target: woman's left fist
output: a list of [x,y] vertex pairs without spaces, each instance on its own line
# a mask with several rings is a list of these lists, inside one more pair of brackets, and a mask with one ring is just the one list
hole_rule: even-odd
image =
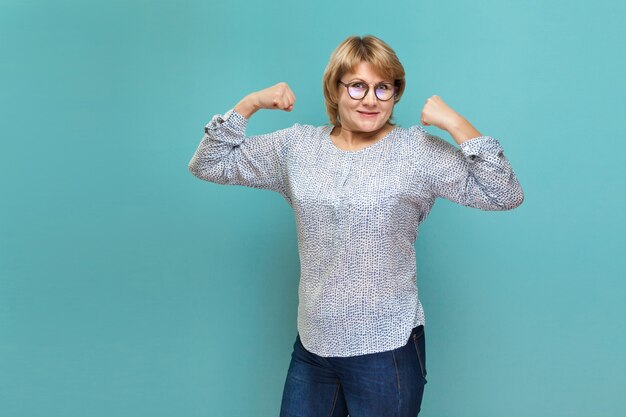
[[448,131],[450,127],[454,126],[462,116],[451,108],[437,95],[434,95],[427,99],[421,114],[421,123],[426,126],[432,125],[444,130]]

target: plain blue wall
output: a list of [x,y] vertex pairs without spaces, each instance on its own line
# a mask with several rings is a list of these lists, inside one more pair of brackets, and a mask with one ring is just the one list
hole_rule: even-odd
[[[226,111],[247,94],[285,80],[298,96],[293,113],[262,111],[253,116],[247,133],[265,133],[297,123],[326,124],[320,78],[333,48],[348,35],[372,33],[394,47],[407,72],[407,90],[395,113],[400,126],[417,125],[425,98],[436,93],[484,133],[499,139],[526,192],[524,205],[510,212],[484,212],[438,200],[416,243],[420,297],[426,309],[428,376],[422,415],[439,417],[626,416],[626,324],[624,146],[625,3],[620,1],[397,1],[387,5],[378,1],[90,1],[0,1],[0,88],[2,123],[0,161],[0,410],[5,417],[277,416],[295,335],[299,264],[294,216],[281,196],[270,191],[202,182],[191,175],[187,166],[212,115]],[[430,126],[429,131],[451,141],[449,134]]]

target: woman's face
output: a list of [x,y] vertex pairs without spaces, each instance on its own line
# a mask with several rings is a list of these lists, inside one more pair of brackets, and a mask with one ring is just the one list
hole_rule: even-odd
[[361,62],[350,72],[345,73],[339,80],[345,83],[348,83],[359,80],[369,85],[369,90],[364,98],[360,100],[352,99],[349,95],[346,87],[341,84],[337,84],[340,91],[338,106],[338,111],[341,125],[346,130],[358,132],[374,132],[384,127],[391,116],[394,104],[394,98],[387,101],[380,101],[375,95],[374,86],[381,82],[389,82],[393,84],[393,80],[386,79],[379,75],[368,62]]

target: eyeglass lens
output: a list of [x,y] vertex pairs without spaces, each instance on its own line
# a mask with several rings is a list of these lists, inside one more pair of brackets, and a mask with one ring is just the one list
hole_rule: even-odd
[[[354,99],[361,99],[366,96],[366,95],[369,90],[369,86],[364,83],[360,82],[355,82],[348,84],[348,92],[350,96]],[[394,93],[394,89],[392,85],[388,83],[380,83],[375,88],[375,94],[378,99],[383,100],[388,100],[392,97]]]

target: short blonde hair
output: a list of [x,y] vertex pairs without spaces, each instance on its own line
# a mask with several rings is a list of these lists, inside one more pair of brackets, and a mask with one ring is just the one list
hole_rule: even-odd
[[[339,89],[338,82],[344,74],[351,71],[362,62],[370,63],[378,73],[386,78],[393,80],[394,84],[397,88],[394,104],[400,100],[405,88],[405,71],[396,54],[392,48],[380,39],[371,35],[366,35],[362,37],[354,35],[347,38],[339,44],[332,54],[323,75],[322,83],[326,109],[331,124],[341,126],[338,113]],[[393,112],[387,123],[393,125]]]

